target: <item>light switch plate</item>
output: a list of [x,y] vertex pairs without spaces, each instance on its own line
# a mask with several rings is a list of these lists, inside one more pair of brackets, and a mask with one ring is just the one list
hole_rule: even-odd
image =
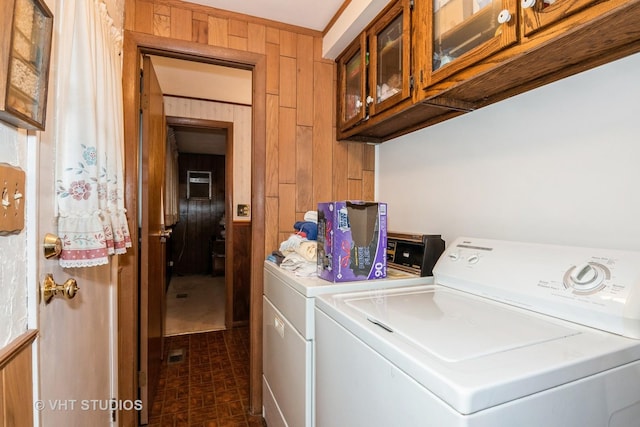
[[237,207],[237,216],[240,217],[248,217],[249,215],[249,205],[245,204],[238,204]]
[[18,233],[24,228],[25,184],[25,172],[19,168],[5,163],[0,163],[0,190],[1,194],[0,205],[0,235],[4,235]]

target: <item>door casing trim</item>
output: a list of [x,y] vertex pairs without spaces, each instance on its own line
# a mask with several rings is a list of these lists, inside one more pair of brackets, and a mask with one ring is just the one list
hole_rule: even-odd
[[[262,390],[261,385],[262,363],[262,315],[263,263],[265,252],[265,174],[266,152],[266,55],[161,37],[126,30],[124,34],[123,59],[123,87],[125,147],[124,151],[125,189],[125,204],[133,247],[125,254],[120,256],[121,274],[118,291],[118,399],[137,400],[138,332],[138,220],[138,170],[139,154],[138,150],[140,90],[140,59],[142,54],[152,54],[252,70],[252,195],[251,268],[249,333],[250,337],[250,388],[249,409],[252,414],[260,414],[262,410]],[[120,426],[134,426],[138,424],[137,412],[129,411],[120,411],[118,418]]]

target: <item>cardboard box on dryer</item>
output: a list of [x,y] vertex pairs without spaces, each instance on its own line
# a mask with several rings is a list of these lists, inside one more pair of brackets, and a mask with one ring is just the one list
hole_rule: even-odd
[[387,204],[383,203],[367,201],[336,201],[318,203],[318,249],[317,253],[318,271],[318,276],[328,281],[339,282],[378,279],[386,278],[387,214]]

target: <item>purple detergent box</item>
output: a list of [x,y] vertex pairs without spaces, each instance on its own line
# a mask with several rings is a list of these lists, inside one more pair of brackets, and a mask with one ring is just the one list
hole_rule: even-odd
[[317,254],[318,276],[332,282],[338,282],[381,279],[386,277],[387,263],[386,255],[387,243],[387,203],[364,201],[337,201],[318,203],[318,247]]

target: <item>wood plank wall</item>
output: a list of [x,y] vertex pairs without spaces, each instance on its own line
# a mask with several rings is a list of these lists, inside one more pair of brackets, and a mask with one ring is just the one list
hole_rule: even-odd
[[[179,203],[180,221],[173,227],[171,252],[174,273],[182,275],[199,274],[210,274],[212,267],[211,249],[212,242],[216,237],[221,238],[220,232],[221,228],[219,224],[224,214],[225,208],[225,157],[218,155],[209,155],[181,153],[179,157]],[[187,170],[196,171],[207,171],[212,173],[211,191],[212,195],[211,199],[193,198],[187,199]]]
[[0,426],[32,426],[34,405],[33,398],[32,346],[37,336],[38,330],[27,330],[25,333],[15,339],[5,347],[0,350]]
[[232,299],[233,315],[232,319],[234,326],[245,325],[249,323],[250,317],[250,305],[251,269],[246,267],[251,265],[251,222],[236,222],[233,223],[233,252],[232,257],[233,279],[233,291]]
[[374,195],[374,147],[358,143],[344,143],[335,141],[335,62],[321,58],[322,36],[320,32],[175,0],[127,0],[125,6],[125,28],[131,31],[267,55],[266,98],[267,103],[265,209],[265,253],[270,253],[292,232],[294,222],[301,219],[306,211],[315,209],[319,201],[358,199],[372,200]]

